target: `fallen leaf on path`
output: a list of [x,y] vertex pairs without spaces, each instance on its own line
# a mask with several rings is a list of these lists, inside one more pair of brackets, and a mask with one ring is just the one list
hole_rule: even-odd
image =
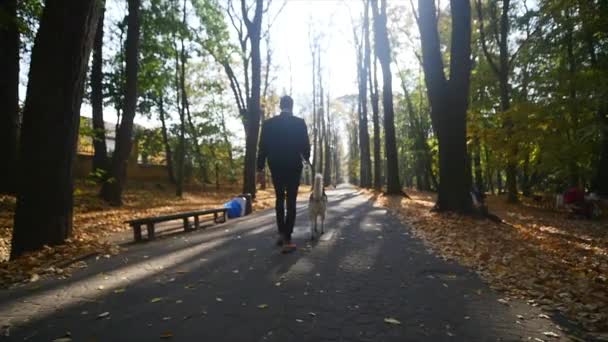
[[281,286],[281,282],[276,282],[278,283],[275,283],[276,288],[277,287]]
[[52,340],[54,342],[68,342],[72,341],[72,338],[68,337],[63,337],[59,338]]
[[395,318],[387,317],[388,318],[384,318],[384,322],[388,324],[395,325],[401,325],[401,322]]
[[256,251],[256,248],[252,248],[248,249],[248,252],[252,252]]
[[296,319],[296,322],[301,323],[303,323],[303,320],[299,319]]
[[96,317],[99,319],[106,318],[110,316],[110,313],[108,312],[104,312],[100,314]]
[[125,292],[125,289],[124,288],[120,288],[115,290],[114,289],[114,293],[121,293]]
[[150,303],[154,303],[162,301],[162,297],[154,297],[156,298],[152,298],[150,301]]
[[166,339],[174,337],[173,336],[172,332],[168,331],[165,332],[160,335],[161,340],[162,339]]
[[223,299],[219,297],[217,297],[216,300],[218,302],[223,302]]
[[543,331],[543,335],[550,337],[557,338],[559,338],[559,335],[557,333],[550,331],[545,331],[544,333]]
[[261,309],[265,309],[269,307],[267,304],[261,304],[257,306],[259,307],[257,308]]
[[309,312],[308,314],[313,317],[316,317],[316,313],[312,312]]

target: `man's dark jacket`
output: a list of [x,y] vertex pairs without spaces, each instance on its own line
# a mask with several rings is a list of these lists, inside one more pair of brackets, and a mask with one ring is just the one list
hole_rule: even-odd
[[303,119],[294,116],[290,113],[282,112],[281,114],[267,120],[263,123],[259,146],[257,165],[259,170],[263,170],[266,158],[272,173],[295,172],[299,172],[302,168],[302,157],[308,162],[310,155],[310,146],[306,123]]

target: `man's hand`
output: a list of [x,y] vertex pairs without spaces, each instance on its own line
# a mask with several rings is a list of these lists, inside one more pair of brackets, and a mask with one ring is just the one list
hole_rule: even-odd
[[257,184],[258,183],[262,184],[264,182],[265,174],[264,170],[258,170],[256,176],[257,180]]

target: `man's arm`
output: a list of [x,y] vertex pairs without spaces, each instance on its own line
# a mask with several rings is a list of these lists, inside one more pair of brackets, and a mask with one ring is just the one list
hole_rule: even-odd
[[304,159],[310,163],[310,150],[311,150],[308,133],[307,128],[307,126],[304,120],[302,120],[303,126],[303,130],[302,128],[303,133],[302,140],[302,147],[303,145],[302,151],[302,155]]
[[267,136],[266,138],[267,132],[266,123],[265,121],[262,125],[262,129],[261,131],[259,145],[258,149],[257,168],[258,171],[262,171],[264,169],[267,156],[267,142],[266,144]]

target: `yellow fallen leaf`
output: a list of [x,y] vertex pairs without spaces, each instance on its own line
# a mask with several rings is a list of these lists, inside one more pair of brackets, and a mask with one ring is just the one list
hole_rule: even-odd
[[124,288],[120,288],[115,290],[114,289],[114,293],[121,293],[125,292],[125,289]]
[[260,309],[264,309],[268,308],[268,305],[266,304],[262,304],[258,305],[258,308]]
[[395,325],[401,325],[401,322],[395,318],[387,317],[388,318],[384,318],[384,322],[388,324]]
[[162,339],[166,339],[174,337],[173,336],[172,332],[168,331],[164,332],[160,335],[161,340]]
[[105,318],[110,316],[110,313],[108,312],[104,312],[100,314],[97,317],[98,319]]
[[160,297],[154,297],[156,298],[152,298],[150,301],[150,303],[154,303],[159,302],[163,299]]

